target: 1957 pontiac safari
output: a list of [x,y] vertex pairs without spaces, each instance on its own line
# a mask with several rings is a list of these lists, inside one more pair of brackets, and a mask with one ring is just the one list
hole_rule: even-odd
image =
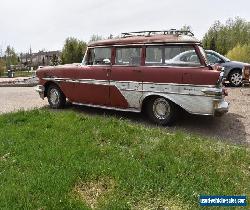
[[[92,106],[118,110],[139,112],[144,111],[153,122],[163,125],[170,124],[175,120],[178,106],[192,114],[207,115],[222,115],[228,111],[228,103],[224,100],[226,92],[222,85],[223,73],[212,69],[207,63],[206,55],[198,40],[194,38],[192,33],[187,31],[168,30],[170,31],[145,31],[139,32],[123,33],[121,38],[116,39],[102,40],[89,44],[81,65],[65,65],[53,67],[45,67],[37,71],[37,76],[39,79],[39,84],[36,89],[42,98],[47,97],[51,108],[63,108],[67,99],[74,104]],[[189,51],[194,51],[194,55],[187,57],[179,55]]]

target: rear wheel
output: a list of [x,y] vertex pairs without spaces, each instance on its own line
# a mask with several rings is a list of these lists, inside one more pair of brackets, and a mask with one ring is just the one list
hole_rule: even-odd
[[155,97],[151,99],[150,99],[146,105],[146,110],[147,114],[151,121],[157,124],[162,125],[170,125],[175,121],[176,117],[176,105],[172,102],[168,100],[163,97]]
[[242,85],[242,72],[239,70],[234,70],[230,73],[229,77],[229,81],[231,86],[236,87],[238,87]]
[[66,98],[62,91],[60,89],[57,85],[50,85],[48,89],[47,94],[48,101],[50,105],[51,108],[56,109],[63,108],[66,102]]

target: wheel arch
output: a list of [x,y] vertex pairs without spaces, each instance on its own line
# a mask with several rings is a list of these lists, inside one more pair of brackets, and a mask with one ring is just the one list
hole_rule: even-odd
[[242,74],[242,69],[238,67],[237,67],[230,69],[230,70],[227,75],[227,80],[229,80],[229,78],[234,71],[240,71]]
[[174,99],[175,98],[170,97],[169,95],[163,94],[157,94],[153,93],[151,94],[147,94],[146,97],[145,95],[141,101],[141,111],[144,112],[146,107],[146,104],[153,98],[162,97],[170,101],[176,105],[177,107],[182,109],[188,112],[190,112],[181,105],[177,103]]

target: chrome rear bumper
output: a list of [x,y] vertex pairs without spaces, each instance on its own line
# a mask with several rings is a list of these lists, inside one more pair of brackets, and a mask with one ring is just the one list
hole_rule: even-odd
[[221,116],[226,113],[228,112],[229,108],[229,103],[223,100],[221,101],[214,100],[214,115],[217,116]]

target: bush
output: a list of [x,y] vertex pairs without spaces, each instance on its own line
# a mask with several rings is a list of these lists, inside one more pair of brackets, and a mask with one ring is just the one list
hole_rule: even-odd
[[238,43],[238,45],[228,52],[226,56],[232,60],[240,61],[245,62],[246,62],[250,63],[250,45],[244,44],[246,45],[239,45]]

